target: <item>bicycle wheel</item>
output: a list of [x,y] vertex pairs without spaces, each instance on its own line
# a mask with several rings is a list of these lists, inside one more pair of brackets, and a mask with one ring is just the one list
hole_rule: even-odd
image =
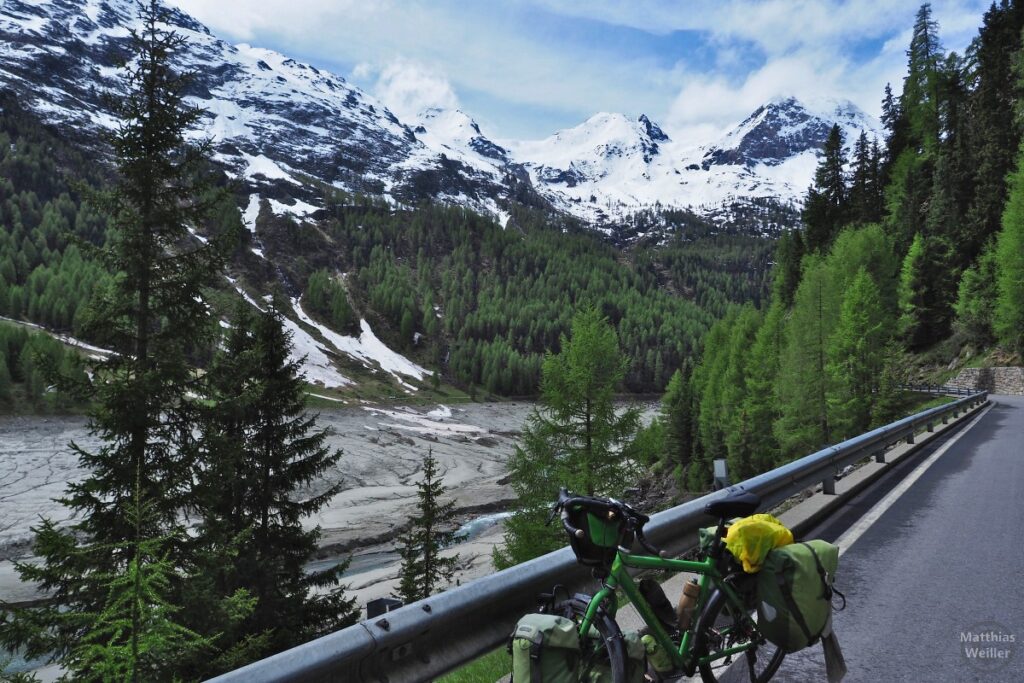
[[[590,681],[590,672],[601,670],[610,671],[612,675],[612,683],[626,683],[626,653],[621,631],[617,623],[603,608],[599,608],[592,625],[601,638],[588,638],[581,643],[582,651],[579,681]],[[589,596],[576,596],[563,602],[557,603],[552,609],[552,613],[567,617],[579,624],[585,616],[589,602]]]
[[[709,654],[749,642],[752,634],[750,628],[720,590],[715,589],[698,621],[694,641],[694,654],[699,659]],[[698,666],[703,683],[717,683],[731,680],[763,683],[769,680],[778,669],[785,655],[784,651],[768,641],[764,641],[735,657],[731,656]]]

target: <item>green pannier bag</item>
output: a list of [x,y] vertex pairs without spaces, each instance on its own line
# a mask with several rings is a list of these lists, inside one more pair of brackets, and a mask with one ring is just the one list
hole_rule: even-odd
[[770,550],[757,577],[758,613],[758,627],[767,639],[788,653],[798,651],[818,641],[829,620],[835,573],[838,567],[839,547],[820,539],[792,544]]
[[[632,631],[622,634],[626,655],[626,683],[645,683],[647,666],[646,659],[646,647],[638,632]],[[607,663],[607,657],[604,660],[594,665],[586,671],[582,672],[581,680],[590,683],[613,683],[612,673]],[[598,640],[597,647],[604,647],[600,642],[600,637],[596,630],[592,629],[591,638]]]
[[567,618],[549,614],[527,614],[520,619],[511,637],[510,649],[512,656],[512,683],[577,683],[580,660],[580,643],[576,624]]

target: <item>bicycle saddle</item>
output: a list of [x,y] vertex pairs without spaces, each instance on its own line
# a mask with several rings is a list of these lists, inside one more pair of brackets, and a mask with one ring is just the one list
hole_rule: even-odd
[[709,503],[705,507],[705,513],[717,518],[738,517],[744,517],[754,513],[761,504],[761,498],[752,492],[741,491],[726,498]]

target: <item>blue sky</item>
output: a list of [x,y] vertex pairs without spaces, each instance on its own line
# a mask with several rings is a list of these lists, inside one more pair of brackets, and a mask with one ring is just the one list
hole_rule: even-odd
[[[225,39],[271,48],[338,73],[383,100],[400,118],[409,119],[425,106],[458,106],[474,117],[492,139],[536,139],[577,124],[598,111],[645,113],[676,137],[701,139],[723,130],[772,97],[818,95],[850,99],[875,115],[885,82],[900,83],[905,69],[905,53],[918,0],[462,0],[167,0],[189,12]],[[988,0],[934,1],[933,8],[945,47],[962,52],[977,31]]]

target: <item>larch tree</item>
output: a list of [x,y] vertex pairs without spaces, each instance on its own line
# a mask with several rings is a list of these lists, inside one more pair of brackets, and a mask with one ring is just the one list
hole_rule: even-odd
[[627,362],[620,351],[615,331],[596,308],[588,307],[575,315],[570,337],[562,336],[560,353],[548,355],[543,363],[540,401],[524,427],[522,443],[517,447],[509,465],[512,486],[519,499],[519,507],[507,521],[503,545],[494,550],[496,566],[507,567],[564,546],[566,538],[560,527],[546,525],[549,510],[562,486],[584,495],[606,494],[619,495],[634,478],[633,467],[622,451],[632,440],[639,426],[638,411],[634,406],[622,410],[616,405],[615,394],[626,372]]
[[997,295],[994,316],[994,326],[998,341],[1009,349],[1019,352],[1024,351],[1024,146],[1018,158],[1018,169],[1010,176],[1008,201],[1003,213],[1001,230],[998,235],[996,250],[996,273]]
[[786,326],[785,338],[776,385],[780,408],[780,418],[775,422],[774,429],[784,457],[808,453],[829,443],[833,434],[827,402],[827,350],[835,319],[833,284],[823,258],[809,257],[804,271],[804,275],[795,295],[793,310]]
[[828,400],[834,423],[842,437],[850,437],[867,431],[871,423],[873,404],[878,391],[878,379],[882,372],[885,356],[885,348],[892,331],[876,285],[866,269],[862,268],[844,293],[839,318],[829,342],[827,371],[829,382]]

